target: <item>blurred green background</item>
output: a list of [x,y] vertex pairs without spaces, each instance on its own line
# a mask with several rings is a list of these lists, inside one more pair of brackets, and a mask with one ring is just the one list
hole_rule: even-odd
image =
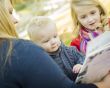
[[[70,9],[70,0],[13,0],[14,6],[17,11],[18,16],[17,14],[18,19],[21,19],[17,25],[17,32],[18,32],[20,37],[25,39],[29,39],[27,34],[26,27],[27,24],[33,16],[48,16],[54,20],[56,22],[58,30],[58,33],[62,41],[67,45],[69,45],[71,40],[72,40],[73,36],[72,34],[74,26],[71,18]],[[108,14],[110,14],[110,0],[100,0],[103,4],[107,10]]]

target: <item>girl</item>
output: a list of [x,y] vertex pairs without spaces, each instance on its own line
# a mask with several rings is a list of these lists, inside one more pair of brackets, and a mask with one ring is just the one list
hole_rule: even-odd
[[71,5],[71,11],[72,17],[74,21],[74,27],[75,25],[74,34],[74,38],[71,43],[71,46],[75,46],[79,49],[78,50],[85,54],[86,53],[86,49],[87,43],[88,42],[92,39],[96,37],[102,33],[106,30],[109,30],[109,26],[110,22],[108,25],[109,20],[105,17],[107,17],[107,14],[104,8],[98,0],[72,0]]

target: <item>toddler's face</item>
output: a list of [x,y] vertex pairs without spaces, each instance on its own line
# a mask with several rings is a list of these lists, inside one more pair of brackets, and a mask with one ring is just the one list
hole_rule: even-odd
[[39,36],[39,40],[37,40],[37,43],[40,43],[38,45],[40,46],[46,51],[50,53],[54,52],[58,50],[60,45],[61,45],[61,42],[57,33],[57,30],[55,25],[53,24],[51,24],[47,26],[46,25],[45,29],[44,29],[41,31],[40,32],[38,35]]
[[86,28],[91,30],[92,32],[94,30],[101,25],[100,12],[98,7],[94,6],[77,6],[76,9],[77,16],[80,23],[80,24]]

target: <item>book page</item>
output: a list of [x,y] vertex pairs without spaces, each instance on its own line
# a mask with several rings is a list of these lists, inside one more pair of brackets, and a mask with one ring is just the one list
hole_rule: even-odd
[[92,40],[93,41],[88,42],[87,46],[87,50],[86,54],[88,57],[88,55],[96,50],[102,48],[100,47],[104,48],[102,47],[110,42],[110,31],[107,31],[105,32]]
[[93,63],[92,61],[95,61],[93,60],[95,56],[101,53],[105,50],[109,49],[110,47],[110,32],[108,31],[102,34],[96,38],[90,41],[87,46],[87,53],[85,54],[87,54],[84,62],[83,67],[80,71],[76,80],[76,83],[83,83],[85,80],[85,76],[83,76],[87,73],[88,69],[87,71],[88,67],[88,64],[92,62]]

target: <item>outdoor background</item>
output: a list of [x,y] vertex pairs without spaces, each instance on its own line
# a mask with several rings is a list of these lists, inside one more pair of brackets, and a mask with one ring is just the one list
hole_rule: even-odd
[[[19,22],[16,26],[17,26],[17,31],[19,34],[19,36],[20,38],[29,39],[27,34],[26,27],[26,26],[30,20],[33,16],[48,16],[56,22],[58,30],[58,33],[62,41],[67,45],[69,45],[70,41],[71,41],[73,36],[72,34],[74,26],[72,20],[70,12],[70,0],[14,0],[14,6],[17,11],[17,14],[14,15],[18,18]],[[109,15],[110,13],[110,0],[100,0],[107,10],[108,12]]]

